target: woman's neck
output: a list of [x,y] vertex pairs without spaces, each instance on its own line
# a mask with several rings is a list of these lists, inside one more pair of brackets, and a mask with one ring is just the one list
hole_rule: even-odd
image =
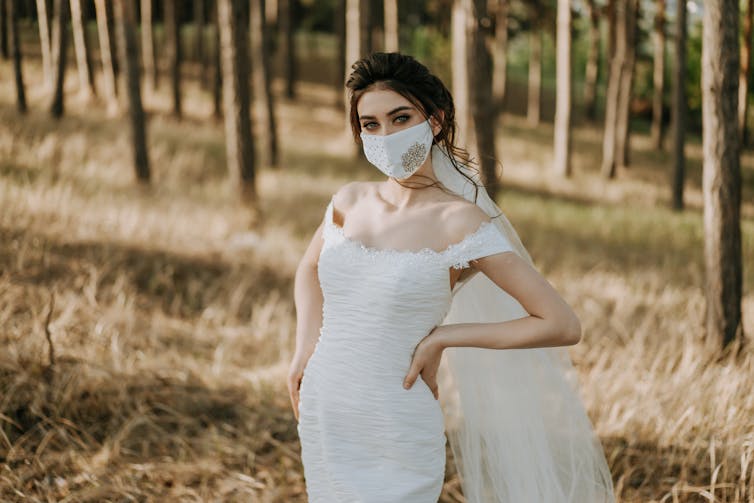
[[399,209],[403,209],[412,206],[425,200],[432,195],[426,191],[437,187],[438,180],[433,171],[430,155],[416,172],[406,179],[400,180],[390,177],[384,183],[379,195],[383,200]]

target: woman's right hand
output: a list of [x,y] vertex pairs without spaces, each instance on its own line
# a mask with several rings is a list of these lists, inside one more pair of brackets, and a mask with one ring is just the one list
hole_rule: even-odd
[[307,361],[300,357],[294,357],[290,365],[287,380],[287,384],[290,398],[295,417],[297,422],[299,421],[299,393],[301,381],[303,377],[303,373],[306,366]]

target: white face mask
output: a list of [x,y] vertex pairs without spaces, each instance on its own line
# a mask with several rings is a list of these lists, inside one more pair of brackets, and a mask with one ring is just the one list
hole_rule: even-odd
[[362,131],[360,136],[366,158],[386,175],[399,179],[409,178],[425,161],[430,151],[434,136],[428,119],[421,123],[388,135],[369,134]]

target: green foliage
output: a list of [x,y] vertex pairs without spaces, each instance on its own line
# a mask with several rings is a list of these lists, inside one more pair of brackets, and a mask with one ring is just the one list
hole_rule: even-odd
[[[580,103],[583,95],[583,88],[585,77],[589,48],[589,41],[590,21],[587,17],[583,16],[574,15],[573,19],[572,36],[572,48],[571,59],[573,95],[575,104]],[[598,82],[604,78],[605,68],[604,60],[600,60],[598,67]],[[600,53],[599,57],[601,58],[605,48],[600,43]]]
[[430,25],[421,25],[408,29],[403,29],[401,35],[401,39],[404,44],[401,51],[410,54],[425,64],[449,87],[452,78],[451,63],[451,57],[452,47],[449,39],[445,36],[436,28]]
[[[400,27],[401,51],[412,55],[423,62],[449,86],[452,76],[451,66],[450,11],[452,4],[451,0],[423,0],[425,1],[400,4]],[[528,79],[529,51],[529,33],[532,27],[532,11],[541,14],[536,20],[542,26],[542,91],[544,95],[554,93],[556,65],[554,41],[554,20],[556,6],[553,0],[539,0],[537,8],[532,9],[532,3],[519,0],[511,0],[508,25],[508,77],[511,85],[525,85]],[[298,11],[297,42],[305,47],[304,53],[311,55],[313,38],[302,34],[318,33],[316,48],[323,58],[336,52],[332,38],[336,0],[302,0]],[[688,120],[691,130],[699,130],[701,122],[701,17],[691,15],[689,22],[685,83],[688,102]],[[649,3],[643,3],[639,28],[633,92],[634,99],[645,103],[651,102],[653,90],[653,51],[651,37],[654,12]],[[575,8],[573,14],[572,43],[572,80],[574,105],[578,107],[581,103],[589,45],[589,20],[581,9]],[[672,9],[669,9],[666,32],[665,96],[666,106],[670,106],[673,73],[674,53],[673,40],[675,29]],[[600,55],[597,92],[599,109],[603,107],[608,70],[606,58],[608,33],[607,20],[603,18],[600,23]],[[379,25],[382,21],[382,12],[373,6],[374,24]],[[749,85],[754,89],[754,78]]]
[[297,21],[296,30],[330,32],[334,32],[335,27],[334,24],[336,5],[336,0],[301,0],[298,2],[293,2],[293,5],[297,6],[298,16],[293,16]]
[[[507,66],[508,64],[508,78],[513,82],[519,82],[524,83],[528,81],[529,56],[529,38],[528,33],[526,33],[509,41]],[[541,33],[542,41],[542,51],[541,55],[542,73],[542,92],[555,90],[556,61],[556,57],[553,37],[548,30]],[[583,80],[583,71],[580,73],[574,68],[573,79],[578,80]]]

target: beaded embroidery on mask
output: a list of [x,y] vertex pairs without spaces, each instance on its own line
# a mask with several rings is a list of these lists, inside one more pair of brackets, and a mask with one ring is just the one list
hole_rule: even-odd
[[406,173],[411,173],[419,167],[426,157],[427,150],[425,145],[417,142],[410,146],[406,152],[401,156],[402,166]]

